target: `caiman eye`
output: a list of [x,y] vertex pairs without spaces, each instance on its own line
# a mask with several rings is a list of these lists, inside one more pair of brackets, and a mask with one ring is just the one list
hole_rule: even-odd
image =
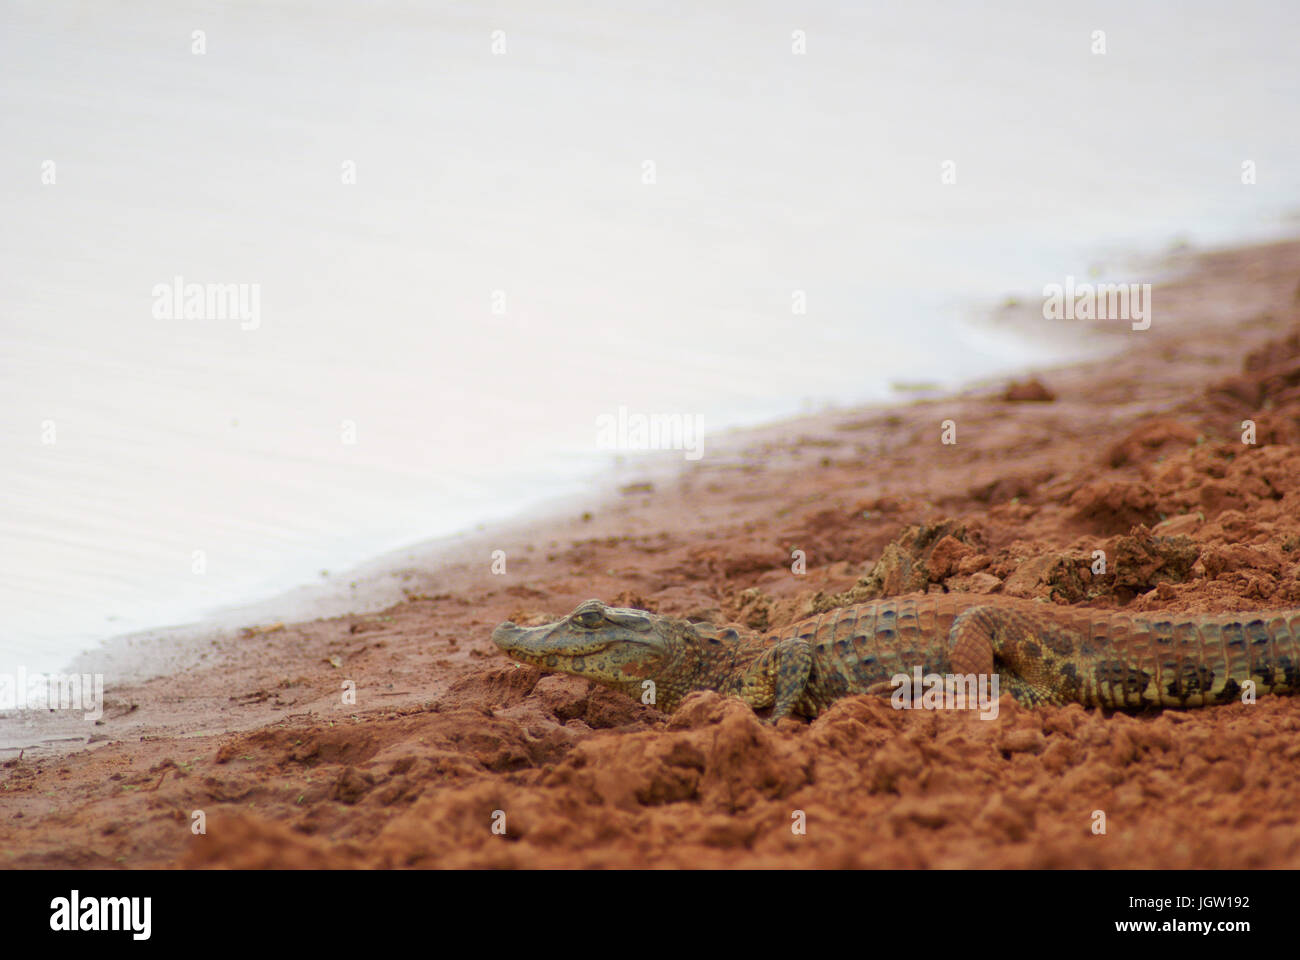
[[591,629],[595,629],[601,626],[604,622],[604,617],[599,611],[586,611],[576,617],[580,626]]

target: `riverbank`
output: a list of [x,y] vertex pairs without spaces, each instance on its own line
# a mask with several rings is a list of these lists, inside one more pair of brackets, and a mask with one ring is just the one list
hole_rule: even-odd
[[[487,639],[497,621],[553,618],[587,598],[768,627],[848,599],[925,590],[988,592],[1131,610],[1238,610],[1300,605],[1300,241],[1209,254],[1156,292],[1150,330],[1112,320],[1071,326],[1117,351],[1108,357],[908,404],[829,413],[735,435],[674,476],[629,476],[616,497],[552,521],[468,536],[394,574],[405,599],[381,611],[290,624],[258,622],[219,637],[189,638],[170,675],[109,684],[103,717],[86,744],[54,740],[74,720],[11,716],[0,723],[5,740],[47,741],[45,750],[3,753],[0,832],[10,866],[435,866],[1300,867],[1300,700],[1269,700],[1177,715],[1104,717],[1076,706],[1025,711],[1006,700],[997,722],[950,714],[917,717],[859,697],[840,703],[814,723],[763,727],[743,705],[706,696],[671,719],[583,682],[510,665]],[[1005,322],[1030,337],[1047,335],[1039,302],[1007,306]],[[1115,560],[1104,577],[1087,572],[1097,549]],[[792,810],[807,814],[807,835],[790,832]],[[1242,421],[1254,420],[1256,444],[1242,444]],[[1107,834],[1093,834],[1094,810],[1106,811]],[[491,832],[496,810],[505,811],[506,835]],[[806,557],[806,574],[792,573],[794,551]],[[950,419],[958,442],[939,442]],[[207,833],[190,831],[199,811]]]

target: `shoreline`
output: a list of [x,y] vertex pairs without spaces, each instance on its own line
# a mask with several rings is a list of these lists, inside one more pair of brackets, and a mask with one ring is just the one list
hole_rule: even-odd
[[[585,478],[583,491],[551,497],[500,518],[471,524],[468,528],[427,538],[371,556],[328,577],[328,583],[306,582],[258,599],[215,607],[196,620],[110,634],[69,658],[62,672],[104,672],[119,680],[137,681],[165,675],[191,663],[195,645],[244,630],[249,624],[318,620],[376,612],[401,601],[414,583],[434,577],[433,571],[458,563],[470,552],[497,539],[515,540],[566,528],[566,517],[603,509],[619,498],[619,488],[628,484],[672,480],[685,466],[678,451],[654,451],[644,454],[614,455],[614,462]],[[757,424],[724,426],[718,433],[705,433],[710,459],[717,459],[714,447],[721,447],[723,457],[736,456],[751,438],[759,438],[817,424],[834,415],[881,411],[922,401],[961,396],[1016,378],[1030,378],[1105,357],[1105,348],[1089,360],[1067,359],[1023,363],[1006,372],[976,376],[953,385],[887,381],[888,397],[874,402],[822,404],[814,412],[804,411]],[[1166,282],[1195,267],[1197,258],[1220,251],[1216,249],[1193,252],[1181,249],[1134,258]],[[1007,334],[1008,305],[987,301],[981,321],[968,321],[975,332],[1002,337]],[[1075,329],[1055,332],[1056,351],[1081,348],[1089,333]],[[1031,330],[1035,318],[1011,315],[1012,329]],[[1018,310],[1036,301],[1009,296]],[[0,752],[8,748],[0,738]]]
[[[245,633],[193,636],[166,674],[151,676],[120,649],[104,716],[83,748],[57,738],[43,750],[1,749],[0,829],[16,866],[973,866],[1300,866],[1300,810],[1284,788],[1297,777],[1282,741],[1264,769],[1205,744],[1264,741],[1300,727],[1300,702],[1264,699],[1253,713],[1234,705],[1172,718],[1105,718],[1077,707],[1007,710],[1000,731],[971,726],[964,717],[929,717],[924,733],[858,697],[799,729],[762,730],[721,701],[681,723],[578,680],[512,667],[487,640],[495,622],[554,616],[589,598],[764,627],[786,623],[875,583],[887,596],[922,589],[999,592],[1057,602],[1139,610],[1253,609],[1300,601],[1300,553],[1284,547],[1300,530],[1287,479],[1300,455],[1296,391],[1268,365],[1282,348],[1246,358],[1298,328],[1300,240],[1187,255],[1197,266],[1158,285],[1153,328],[1137,333],[1112,320],[1072,328],[1082,336],[1116,343],[1115,353],[1077,363],[1032,365],[1040,390],[997,376],[940,396],[832,410],[717,436],[698,464],[631,462],[593,497],[567,498],[564,510],[402,550],[410,565],[375,574],[406,597],[386,608],[281,624],[250,619]],[[1234,810],[1271,809],[1267,822],[1240,824],[1182,849],[1176,836],[1189,826],[1158,799],[1178,795],[1209,782]],[[1103,848],[1074,833],[1048,780],[1128,815],[1129,833]],[[66,736],[66,719],[0,718],[0,741]],[[792,802],[818,814],[825,835],[799,847],[777,828]],[[1096,547],[1131,564],[1100,589],[1078,575]],[[498,844],[477,817],[498,807],[512,811],[520,842]],[[686,787],[663,751],[690,747],[705,759]],[[1037,298],[998,316],[1029,334],[1043,326]],[[1236,457],[1233,433],[1248,414],[1259,422],[1259,447]],[[957,773],[932,758],[967,742],[971,760]],[[210,812],[208,835],[190,835],[187,810]],[[956,421],[958,443],[939,447],[939,423]],[[507,573],[493,576],[489,548],[505,551]],[[340,680],[356,682],[356,704],[339,703]],[[807,554],[807,575],[791,575],[791,550]],[[961,827],[968,819],[995,825],[978,836]],[[101,649],[74,662],[110,664]],[[1169,552],[1184,537],[1195,560]]]
[[[110,647],[150,644],[151,639],[199,636],[234,629],[240,619],[298,620],[380,608],[387,598],[398,598],[397,587],[385,581],[384,563],[400,568],[402,555],[430,556],[439,543],[466,536],[487,526],[528,524],[557,512],[566,501],[589,501],[602,495],[591,490],[602,486],[615,468],[606,465],[570,479],[571,493],[547,498],[501,516],[374,553],[361,550],[355,562],[323,560],[319,566],[332,568],[324,582],[315,580],[313,567],[301,582],[281,581],[267,593],[200,609],[195,619],[166,622],[96,634],[80,650],[60,637],[51,641],[67,652],[63,663],[49,662],[68,669]],[[1192,247],[1180,239],[1165,243],[1162,248],[1138,249],[1115,247],[1097,250],[1083,273],[1092,282],[1143,273],[1161,281],[1171,280],[1201,257],[1219,251],[1267,245],[1279,241],[1255,239],[1285,234],[1294,215],[1237,231],[1247,241],[1228,247]],[[1075,361],[1025,358],[999,373],[995,371],[959,381],[931,382],[882,378],[881,386],[891,394],[879,399],[826,403],[766,420],[723,427],[723,436],[762,430],[806,419],[834,410],[867,409],[963,392],[975,385]],[[955,327],[979,340],[987,336],[987,346],[1009,346],[1005,343],[1007,303],[1033,304],[1038,293],[1009,291],[1000,307],[997,297],[954,302]],[[351,598],[346,584],[361,577],[375,585],[374,595]],[[1051,339],[1062,338],[1058,348],[1080,332],[1058,330]],[[1030,317],[1025,329],[1037,322]]]
[[[60,671],[110,671],[119,679],[138,680],[172,671],[189,662],[190,647],[221,635],[237,632],[249,623],[323,619],[351,613],[372,613],[400,600],[408,575],[440,566],[445,557],[459,555],[459,544],[490,532],[508,537],[515,531],[545,527],[569,512],[598,507],[617,497],[618,487],[639,471],[662,478],[681,464],[675,451],[613,457],[615,462],[573,481],[584,489],[550,497],[505,515],[364,557],[319,581],[307,581],[257,597],[210,608],[196,619],[110,633],[69,656]],[[717,433],[706,433],[706,443],[730,448],[743,443],[746,436],[785,429],[838,412],[876,410],[949,395],[958,396],[984,385],[1078,364],[1064,354],[1084,346],[1086,331],[1061,329],[1054,333],[1056,359],[1013,364],[1004,371],[979,375],[954,383],[940,383],[885,380],[889,395],[878,400],[827,403],[762,422],[725,426]],[[1253,239],[1239,245],[1193,249],[1177,242],[1161,252],[1105,253],[1103,277],[1115,272],[1115,262],[1128,273],[1145,272],[1160,282],[1168,282],[1193,267],[1199,257],[1226,250],[1265,245],[1278,241]],[[1017,315],[1037,298],[1022,293],[982,301],[977,314],[959,321],[959,327],[974,335],[1005,341],[1009,330],[1030,331],[1037,319]],[[1281,237],[1285,228],[1280,224],[1255,230],[1250,236]],[[177,643],[187,648],[179,652],[172,649]],[[1017,307],[1009,315],[1008,302]]]
[[[374,554],[329,575],[324,582],[308,581],[257,598],[208,609],[198,619],[111,633],[68,657],[60,671],[106,672],[120,679],[139,680],[168,673],[190,662],[194,647],[219,636],[237,633],[250,623],[292,622],[379,611],[401,599],[406,583],[468,550],[464,544],[481,535],[511,537],[513,533],[550,527],[568,513],[597,509],[618,497],[618,488],[639,471],[662,478],[680,465],[679,454],[661,452],[614,458],[616,462],[573,482],[583,484],[583,489],[545,499],[507,515]],[[1001,372],[979,375],[950,385],[887,380],[888,398],[857,403],[829,403],[760,423],[726,426],[717,434],[705,434],[710,447],[720,439],[726,450],[743,443],[746,436],[776,432],[841,412],[879,410],[923,400],[962,396],[981,387],[1105,358],[1105,349],[1092,358],[1028,361]],[[1095,283],[1141,273],[1152,277],[1157,286],[1178,280],[1206,256],[1285,243],[1295,232],[1281,216],[1276,223],[1238,232],[1244,239],[1227,246],[1194,247],[1177,239],[1158,251],[1098,251],[1093,262],[1105,265],[1086,279]],[[1037,303],[1037,296],[1021,291],[982,301],[977,315],[959,321],[970,332],[1004,340],[1008,332],[1031,332],[1042,319],[1024,309]],[[1054,352],[1080,349],[1095,331],[1076,328],[1056,330]],[[0,732],[0,753],[8,746]]]

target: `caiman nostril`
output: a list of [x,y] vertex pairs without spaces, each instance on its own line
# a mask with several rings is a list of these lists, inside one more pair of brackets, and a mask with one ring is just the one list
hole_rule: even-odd
[[504,647],[508,646],[511,640],[518,635],[519,629],[512,621],[506,621],[496,627],[493,631],[491,638],[498,646]]

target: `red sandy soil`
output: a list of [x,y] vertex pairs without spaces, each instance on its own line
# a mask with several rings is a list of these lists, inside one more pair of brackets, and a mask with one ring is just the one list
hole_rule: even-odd
[[[279,626],[213,642],[200,661],[174,675],[109,690],[110,705],[90,747],[66,754],[8,752],[0,770],[0,846],[11,867],[1300,867],[1300,698],[1272,698],[1197,711],[1114,716],[1078,707],[1023,709],[1006,696],[994,722],[966,713],[894,711],[884,699],[848,697],[815,721],[764,725],[740,702],[697,693],[672,718],[581,681],[510,664],[488,640],[497,621],[555,618],[589,597],[666,612],[772,627],[836,603],[916,590],[993,592],[1107,609],[1213,611],[1300,605],[1300,242],[1202,256],[1189,274],[1156,289],[1153,328],[1136,332],[1120,320],[1093,324],[1089,334],[1120,348],[1109,360],[1040,372],[1038,384],[997,384],[911,405],[826,414],[756,433],[685,468],[677,479],[628,485],[623,495],[584,514],[520,532],[421,577],[429,586],[385,613]],[[506,549],[508,574],[491,575],[489,551]],[[940,445],[940,421],[956,421],[958,444]],[[1019,322],[1025,336],[1051,335],[1032,315]],[[356,706],[340,703],[341,681],[356,681]],[[1095,549],[1110,558],[1105,576],[1089,572]],[[1242,420],[1257,421],[1257,444],[1242,444]],[[807,554],[806,576],[790,572],[794,549]],[[194,811],[206,815],[206,835],[191,832]],[[1093,833],[1094,811],[1105,811],[1106,834]],[[806,834],[791,831],[796,810],[806,817]]]

